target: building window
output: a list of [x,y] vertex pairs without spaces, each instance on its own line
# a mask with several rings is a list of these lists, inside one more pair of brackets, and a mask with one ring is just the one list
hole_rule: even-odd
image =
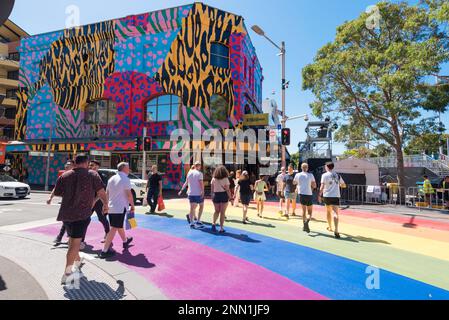
[[228,112],[229,102],[223,97],[219,95],[214,95],[211,97],[210,106],[211,120],[216,121],[227,121],[228,116]]
[[146,106],[146,116],[147,122],[160,122],[175,121],[179,120],[179,111],[182,104],[179,96],[173,95],[164,95],[153,99],[148,102]]
[[230,64],[229,53],[229,47],[225,45],[220,43],[215,42],[211,44],[211,46],[210,61],[211,65],[222,68],[224,68],[228,69]]
[[99,100],[94,102],[87,105],[85,109],[85,123],[93,125],[114,125],[116,122],[116,117],[117,109],[116,105],[113,101],[107,100]]
[[17,99],[17,90],[15,89],[9,89],[11,90],[7,90],[6,94],[6,98],[11,99]]
[[16,52],[14,53],[9,53],[8,57],[10,60],[19,61],[20,61],[20,53]]
[[7,78],[11,80],[19,80],[19,71],[12,71],[8,72]]

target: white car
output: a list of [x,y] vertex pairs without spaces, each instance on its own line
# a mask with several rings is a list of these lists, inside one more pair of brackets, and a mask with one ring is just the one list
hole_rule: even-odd
[[24,183],[19,182],[13,178],[9,176],[5,175],[0,175],[0,198],[16,198],[23,199],[27,197],[30,193],[30,186]]
[[[147,181],[143,180],[136,176],[130,173],[129,177],[131,181],[132,190],[133,198],[134,196],[134,201],[138,200],[142,202],[146,197],[146,193]],[[118,170],[110,169],[100,169],[98,172],[104,184],[107,185],[109,179],[118,173]]]

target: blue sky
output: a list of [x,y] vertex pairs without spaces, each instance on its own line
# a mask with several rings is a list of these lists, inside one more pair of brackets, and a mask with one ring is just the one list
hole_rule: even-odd
[[[313,100],[313,95],[309,92],[304,92],[301,88],[302,82],[301,71],[304,66],[312,62],[317,50],[334,39],[337,27],[346,21],[356,18],[371,5],[378,2],[374,0],[218,0],[202,1],[208,4],[243,16],[248,29],[255,24],[260,25],[270,37],[277,42],[285,41],[287,48],[287,79],[291,82],[287,94],[287,114],[291,116],[310,113],[309,105]],[[16,0],[16,5],[10,18],[30,34],[36,34],[63,29],[67,18],[66,9],[68,5],[77,5],[80,9],[80,20],[81,25],[169,7],[192,3],[192,1],[174,0],[127,0],[42,0],[38,1]],[[251,36],[264,70],[263,98],[275,98],[280,105],[279,95],[280,91],[280,62],[277,56],[277,49],[264,39],[251,32]],[[295,120],[288,124],[292,129],[292,143],[291,152],[297,152],[297,143],[305,139],[305,122],[301,120]],[[345,149],[342,145],[334,144],[334,151],[337,155]],[[449,123],[449,114],[444,114],[443,123]],[[274,90],[276,95],[271,95]]]

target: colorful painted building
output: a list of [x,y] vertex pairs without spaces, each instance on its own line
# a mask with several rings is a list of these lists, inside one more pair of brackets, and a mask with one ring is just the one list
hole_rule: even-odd
[[22,61],[20,71],[19,105],[16,120],[16,139],[26,144],[8,146],[7,152],[14,166],[28,169],[30,184],[43,185],[45,180],[46,153],[50,145],[54,155],[51,160],[50,185],[56,181],[57,173],[67,159],[80,152],[89,153],[107,167],[114,167],[119,161],[128,161],[136,173],[141,170],[142,152],[136,150],[135,137],[142,137],[144,127],[152,139],[152,150],[147,157],[147,165],[156,164],[164,174],[164,188],[178,189],[185,174],[185,166],[172,164],[169,155],[172,146],[169,137],[173,130],[180,128],[193,132],[193,121],[201,121],[203,130],[212,128],[225,129],[241,126],[245,113],[262,113],[262,70],[242,17],[199,3],[191,5],[177,7],[30,37],[22,40],[19,49]]

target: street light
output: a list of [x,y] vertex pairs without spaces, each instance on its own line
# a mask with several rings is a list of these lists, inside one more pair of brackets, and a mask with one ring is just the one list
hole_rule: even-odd
[[[278,49],[280,50],[279,56],[281,57],[281,68],[282,90],[282,128],[283,130],[286,126],[287,119],[285,110],[286,108],[286,68],[286,59],[285,61],[286,51],[285,43],[283,40],[280,46],[277,44],[266,35],[263,29],[256,25],[251,27],[255,33],[265,38]],[[281,146],[282,162],[282,167],[286,167],[286,146]]]
[[309,115],[307,114],[303,115],[302,115],[290,117],[286,117],[286,121],[296,120],[299,119],[303,118],[305,122],[307,122],[311,119],[309,119]]

